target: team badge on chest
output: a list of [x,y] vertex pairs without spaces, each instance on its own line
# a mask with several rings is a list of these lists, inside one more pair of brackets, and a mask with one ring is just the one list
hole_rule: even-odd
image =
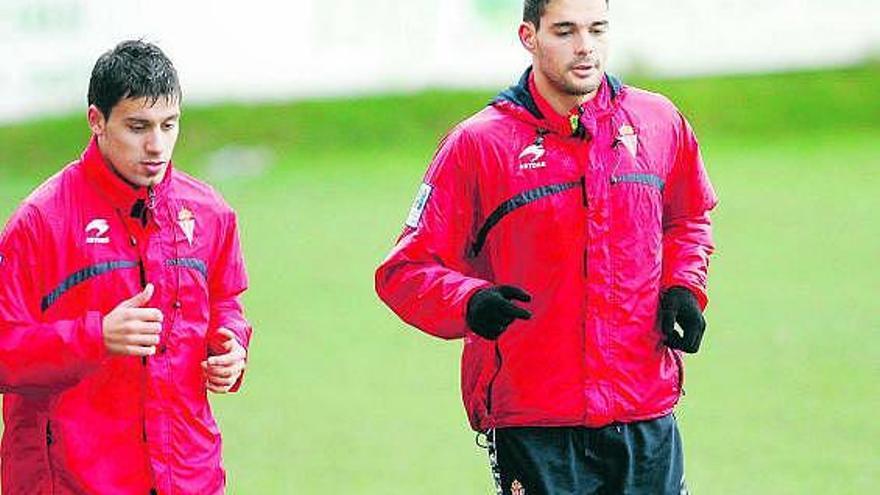
[[186,238],[190,245],[192,245],[194,239],[195,217],[191,211],[184,207],[178,213],[177,221]]
[[636,158],[638,150],[638,136],[632,125],[625,124],[620,127],[617,140],[622,143],[632,156]]

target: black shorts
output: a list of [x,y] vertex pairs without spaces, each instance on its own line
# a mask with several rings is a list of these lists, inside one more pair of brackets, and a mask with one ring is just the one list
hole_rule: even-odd
[[612,425],[600,428],[572,427],[532,427],[498,428],[487,433],[489,456],[498,495],[684,495],[688,494],[684,479],[682,443],[675,419],[671,414],[654,420]]

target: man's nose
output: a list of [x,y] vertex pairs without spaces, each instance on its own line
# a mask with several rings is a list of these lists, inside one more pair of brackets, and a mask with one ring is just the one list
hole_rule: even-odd
[[145,151],[150,154],[153,155],[161,154],[164,150],[164,142],[163,137],[160,130],[157,128],[149,132],[145,142]]
[[596,46],[596,41],[587,33],[581,33],[576,36],[576,43],[575,50],[578,55],[587,55],[591,53],[595,50]]

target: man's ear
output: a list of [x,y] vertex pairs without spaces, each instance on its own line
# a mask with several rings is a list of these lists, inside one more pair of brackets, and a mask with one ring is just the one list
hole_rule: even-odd
[[534,53],[536,45],[536,32],[537,30],[532,22],[525,21],[520,24],[518,31],[518,36],[523,47],[531,53]]
[[94,105],[90,105],[87,111],[87,119],[89,127],[94,135],[99,136],[103,134],[106,126],[106,119],[102,112]]

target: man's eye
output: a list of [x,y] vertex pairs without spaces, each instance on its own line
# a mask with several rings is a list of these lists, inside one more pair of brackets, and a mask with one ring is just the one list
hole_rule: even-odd
[[567,37],[571,35],[572,35],[573,32],[571,31],[558,31],[557,34],[557,36],[562,37]]
[[129,125],[129,129],[135,132],[141,132],[145,130],[146,128],[145,126],[141,125]]
[[163,129],[166,130],[172,130],[176,127],[176,123],[166,123],[164,124],[163,125]]

